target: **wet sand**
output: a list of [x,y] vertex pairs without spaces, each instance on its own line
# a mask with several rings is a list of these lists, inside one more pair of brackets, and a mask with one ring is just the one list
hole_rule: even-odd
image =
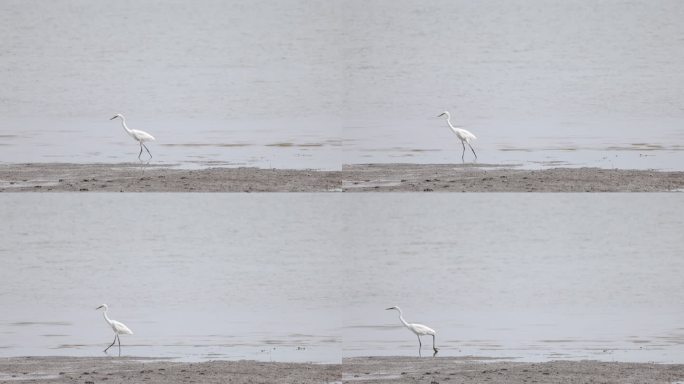
[[532,171],[485,164],[425,164],[365,164],[344,166],[341,171],[297,170],[245,168],[216,168],[190,170],[148,165],[143,167],[139,164],[15,164],[0,166],[0,192],[183,192],[659,192],[684,190],[684,172],[629,170],[614,170],[594,168],[560,168]]
[[369,164],[347,166],[343,168],[343,187],[344,191],[427,192],[657,192],[684,189],[684,172],[669,172],[588,168],[558,168],[542,170],[525,170],[502,167],[497,165],[475,164],[456,165],[452,164]]
[[340,173],[333,171],[293,170],[246,168],[213,168],[197,170],[174,169],[166,167],[126,163],[126,164],[20,164],[0,167],[0,191],[5,192],[15,191],[20,192],[32,191],[79,192],[313,192],[338,191],[340,187]]
[[276,363],[249,361],[238,361],[234,362],[220,361],[197,363],[185,363],[141,358],[79,357],[21,357],[19,358],[0,359],[0,383],[8,382],[35,383],[136,383],[227,383],[331,383],[340,382],[341,374],[341,366],[297,363]]
[[523,363],[473,358],[456,358],[364,357],[343,359],[343,382],[354,383],[428,383],[432,384],[443,383],[455,384],[460,383],[674,383],[684,382],[684,364],[672,365],[641,363],[623,363],[588,361],[557,361],[541,363]]
[[199,363],[176,362],[165,360],[141,358],[83,357],[19,357],[0,359],[0,383],[20,382],[29,383],[129,383],[133,382],[162,383],[328,383],[471,383],[476,382],[503,383],[684,383],[684,365],[582,361],[557,361],[541,363],[524,363],[472,357],[426,357],[422,358],[402,357],[364,357],[343,359],[342,365],[336,364],[274,363],[250,361],[215,361]]

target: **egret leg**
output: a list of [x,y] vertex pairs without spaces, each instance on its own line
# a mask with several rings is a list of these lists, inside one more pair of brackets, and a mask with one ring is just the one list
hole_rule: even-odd
[[118,346],[119,352],[119,357],[121,356],[121,352],[120,339],[117,333]]
[[463,140],[462,142],[463,149],[462,156],[462,162],[464,162],[465,146],[465,144]]
[[138,157],[139,160],[141,160],[141,156],[143,149],[142,143],[141,142],[140,151]]
[[115,334],[115,338],[113,342],[102,352],[105,352],[106,353],[108,349],[116,343],[117,337],[119,335]]
[[473,148],[469,142],[468,145],[473,153],[475,157],[476,160],[477,158],[477,156]]
[[432,335],[433,341],[433,348],[434,354],[437,354],[438,350],[438,348],[436,348],[435,343],[435,335]]
[[[145,145],[141,143],[142,147],[144,147],[148,154],[149,154],[151,160],[152,156],[149,150]],[[142,152],[142,149],[141,150]]]

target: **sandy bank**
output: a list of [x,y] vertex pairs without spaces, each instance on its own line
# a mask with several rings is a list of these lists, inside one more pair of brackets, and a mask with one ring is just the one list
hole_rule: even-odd
[[133,382],[162,383],[337,383],[470,383],[484,382],[495,383],[684,383],[684,364],[625,363],[589,361],[557,361],[541,363],[525,363],[466,357],[457,358],[451,357],[364,357],[343,359],[342,364],[271,363],[250,361],[190,363],[141,358],[83,357],[22,357],[0,359],[0,382],[81,383],[129,383]]
[[341,365],[330,365],[283,363],[275,363],[248,361],[227,362],[221,361],[198,363],[185,363],[146,359],[99,357],[95,358],[61,357],[33,357],[29,358],[18,358],[0,359],[0,382],[77,383],[84,384],[95,383],[207,383],[330,383],[341,381]]
[[343,359],[343,381],[351,383],[447,383],[451,384],[464,383],[574,383],[673,383],[684,382],[684,365],[665,365],[642,363],[609,363],[593,361],[558,361],[542,363],[522,363],[491,360],[480,361],[470,358],[455,358],[363,357]]
[[594,168],[560,168],[541,170],[525,170],[506,168],[500,168],[495,165],[411,164],[369,164],[345,166],[342,173],[344,178],[342,187],[346,191],[382,191],[467,192],[654,192],[678,190],[684,188],[684,172],[666,172],[635,170],[613,170]]
[[504,168],[499,168],[494,165],[384,164],[351,165],[343,167],[341,171],[295,170],[244,168],[214,168],[198,170],[189,170],[150,166],[142,167],[138,164],[14,164],[0,166],[0,192],[233,192],[480,192],[655,192],[684,190],[684,172],[669,172],[634,170],[610,170],[594,168],[561,168],[535,171]]
[[11,191],[100,192],[318,192],[340,190],[340,172],[328,171],[291,170],[244,168],[214,168],[198,170],[185,170],[135,164],[19,164],[0,167],[0,191],[7,192]]

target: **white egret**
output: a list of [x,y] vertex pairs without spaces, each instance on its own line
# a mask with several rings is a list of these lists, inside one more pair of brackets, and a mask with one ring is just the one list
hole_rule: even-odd
[[112,344],[111,344],[103,351],[106,353],[108,349],[112,347],[118,340],[119,354],[120,357],[121,353],[120,341],[119,334],[133,334],[133,332],[124,324],[118,321],[110,319],[107,314],[108,308],[107,304],[103,304],[96,308],[97,309],[104,308],[104,314],[103,312],[104,317],[107,322],[112,328],[115,334],[115,338]]
[[438,351],[435,345],[435,341],[436,331],[429,327],[425,325],[416,323],[408,323],[403,317],[402,310],[396,306],[385,309],[387,310],[397,310],[399,313],[399,318],[403,325],[417,335],[419,342],[419,352],[422,347],[422,343],[420,337],[422,335],[431,335],[433,339],[433,348],[435,355]]
[[145,145],[144,142],[149,141],[155,141],[155,138],[150,134],[146,132],[139,130],[134,129],[130,129],[127,127],[125,117],[121,114],[117,114],[109,120],[113,120],[117,118],[121,118],[123,127],[128,134],[137,141],[139,142],[140,146],[140,152],[138,158],[140,159],[143,149],[144,148],[150,156],[150,159],[153,158],[149,150]]
[[448,125],[450,128],[457,136],[461,141],[463,147],[462,160],[464,162],[465,147],[466,142],[474,154],[476,160],[477,156],[471,144],[470,141],[478,138],[475,135],[467,130],[459,128],[453,126],[450,120],[450,115],[448,111],[445,111],[436,117],[440,117],[446,115]]

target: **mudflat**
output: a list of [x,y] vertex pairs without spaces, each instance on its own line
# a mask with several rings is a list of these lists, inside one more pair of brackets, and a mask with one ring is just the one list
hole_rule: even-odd
[[589,168],[559,168],[539,170],[527,170],[503,167],[493,164],[467,164],[463,165],[445,164],[362,164],[343,167],[342,174],[344,178],[342,187],[345,191],[426,192],[658,192],[684,189],[684,172],[675,172],[632,170]]
[[560,168],[540,170],[527,170],[503,167],[493,164],[369,164],[347,165],[338,171],[243,168],[213,168],[194,170],[139,164],[81,164],[42,163],[38,164],[12,164],[0,166],[0,192],[211,192],[660,192],[684,190],[684,172],[587,168]]
[[81,384],[96,383],[210,383],[328,383],[341,382],[341,365],[332,364],[280,363],[248,361],[216,361],[196,363],[177,362],[145,358],[75,357],[19,357],[15,358],[0,359],[0,382],[45,383],[77,383]]
[[333,171],[291,170],[248,168],[212,168],[197,170],[178,169],[151,165],[143,165],[131,163],[119,164],[23,164],[0,166],[0,191],[7,192],[11,191],[96,192],[319,192],[340,190],[340,173]]
[[556,361],[540,363],[526,363],[464,357],[460,358],[437,357],[433,358],[387,357],[360,357],[343,359],[343,382],[356,383],[445,383],[453,384],[464,383],[506,383],[510,384],[521,383],[677,383],[684,382],[684,364],[673,365],[642,363],[630,363],[587,361]]
[[304,383],[472,383],[476,382],[503,383],[684,383],[684,364],[629,363],[589,361],[556,361],[540,363],[529,363],[504,361],[488,358],[466,357],[368,357],[346,358],[339,364],[280,363],[248,361],[215,361],[196,363],[180,362],[158,359],[127,357],[123,358],[101,357],[17,357],[0,359],[0,382],[57,383],[129,383],[134,382],[157,383]]

